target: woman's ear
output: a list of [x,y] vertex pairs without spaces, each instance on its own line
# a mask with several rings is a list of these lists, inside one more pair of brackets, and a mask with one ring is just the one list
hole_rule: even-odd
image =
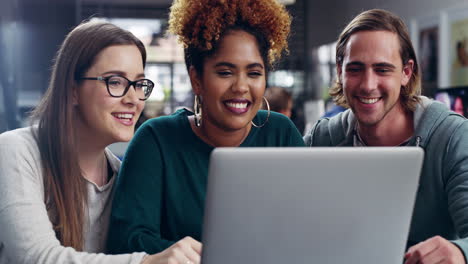
[[201,81],[201,77],[198,73],[194,67],[195,66],[190,66],[189,69],[189,75],[193,92],[197,95],[199,95],[201,92],[201,86],[202,88]]

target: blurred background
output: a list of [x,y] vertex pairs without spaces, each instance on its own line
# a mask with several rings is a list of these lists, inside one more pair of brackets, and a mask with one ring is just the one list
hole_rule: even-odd
[[[143,112],[146,118],[169,114],[181,107],[192,107],[193,102],[190,84],[183,60],[183,52],[175,37],[166,34],[168,15],[172,0],[2,0],[0,4],[0,132],[29,125],[28,114],[37,104],[47,87],[50,69],[54,55],[67,33],[84,19],[98,19],[107,20],[131,31],[145,43],[148,53],[146,75],[156,83],[156,87]],[[466,4],[464,0],[416,0],[408,1],[356,0],[352,1],[338,0],[319,1],[315,0],[282,0],[293,17],[292,32],[289,44],[290,53],[277,66],[268,78],[268,86],[282,86],[292,94],[293,104],[292,119],[301,132],[323,115],[332,105],[328,96],[328,89],[335,78],[334,42],[342,29],[357,13],[370,8],[382,8],[394,12],[403,18],[412,31],[413,37],[417,40],[418,21],[431,16],[439,18],[440,11]],[[439,88],[432,78],[432,88],[424,91],[431,97]]]

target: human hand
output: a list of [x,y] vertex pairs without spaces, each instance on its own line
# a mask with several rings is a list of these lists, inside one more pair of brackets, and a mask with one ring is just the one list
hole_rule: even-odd
[[455,245],[447,240],[439,236],[436,236],[431,238],[417,244],[411,247],[406,253],[404,258],[406,259],[405,264],[431,264],[435,263],[439,264],[466,264],[464,256],[460,249]]
[[173,245],[162,252],[152,255],[145,257],[141,264],[199,264],[201,259],[202,244],[194,239],[187,236],[177,242]]

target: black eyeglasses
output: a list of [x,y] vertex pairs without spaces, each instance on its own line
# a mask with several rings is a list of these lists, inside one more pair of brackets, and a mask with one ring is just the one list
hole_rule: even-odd
[[118,75],[113,75],[105,77],[100,76],[96,77],[88,77],[78,78],[81,80],[94,80],[105,81],[109,95],[113,97],[121,97],[125,96],[131,86],[133,85],[139,100],[145,101],[144,100],[148,99],[154,87],[154,83],[148,79],[142,79],[131,81],[125,77]]

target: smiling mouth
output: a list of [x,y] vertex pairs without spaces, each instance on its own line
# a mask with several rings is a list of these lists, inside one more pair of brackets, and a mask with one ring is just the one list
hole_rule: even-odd
[[381,98],[382,97],[374,98],[368,98],[358,97],[358,99],[361,103],[366,104],[373,104],[380,100]]
[[236,114],[242,114],[248,111],[249,108],[251,104],[248,100],[242,99],[235,99],[231,100],[228,100],[224,101],[224,104],[229,111]]
[[133,119],[134,115],[135,114],[125,113],[112,113],[112,115],[118,119],[126,121],[131,121]]
[[247,108],[248,104],[247,102],[240,103],[230,102],[226,102],[225,104],[229,107],[233,108],[242,109]]

